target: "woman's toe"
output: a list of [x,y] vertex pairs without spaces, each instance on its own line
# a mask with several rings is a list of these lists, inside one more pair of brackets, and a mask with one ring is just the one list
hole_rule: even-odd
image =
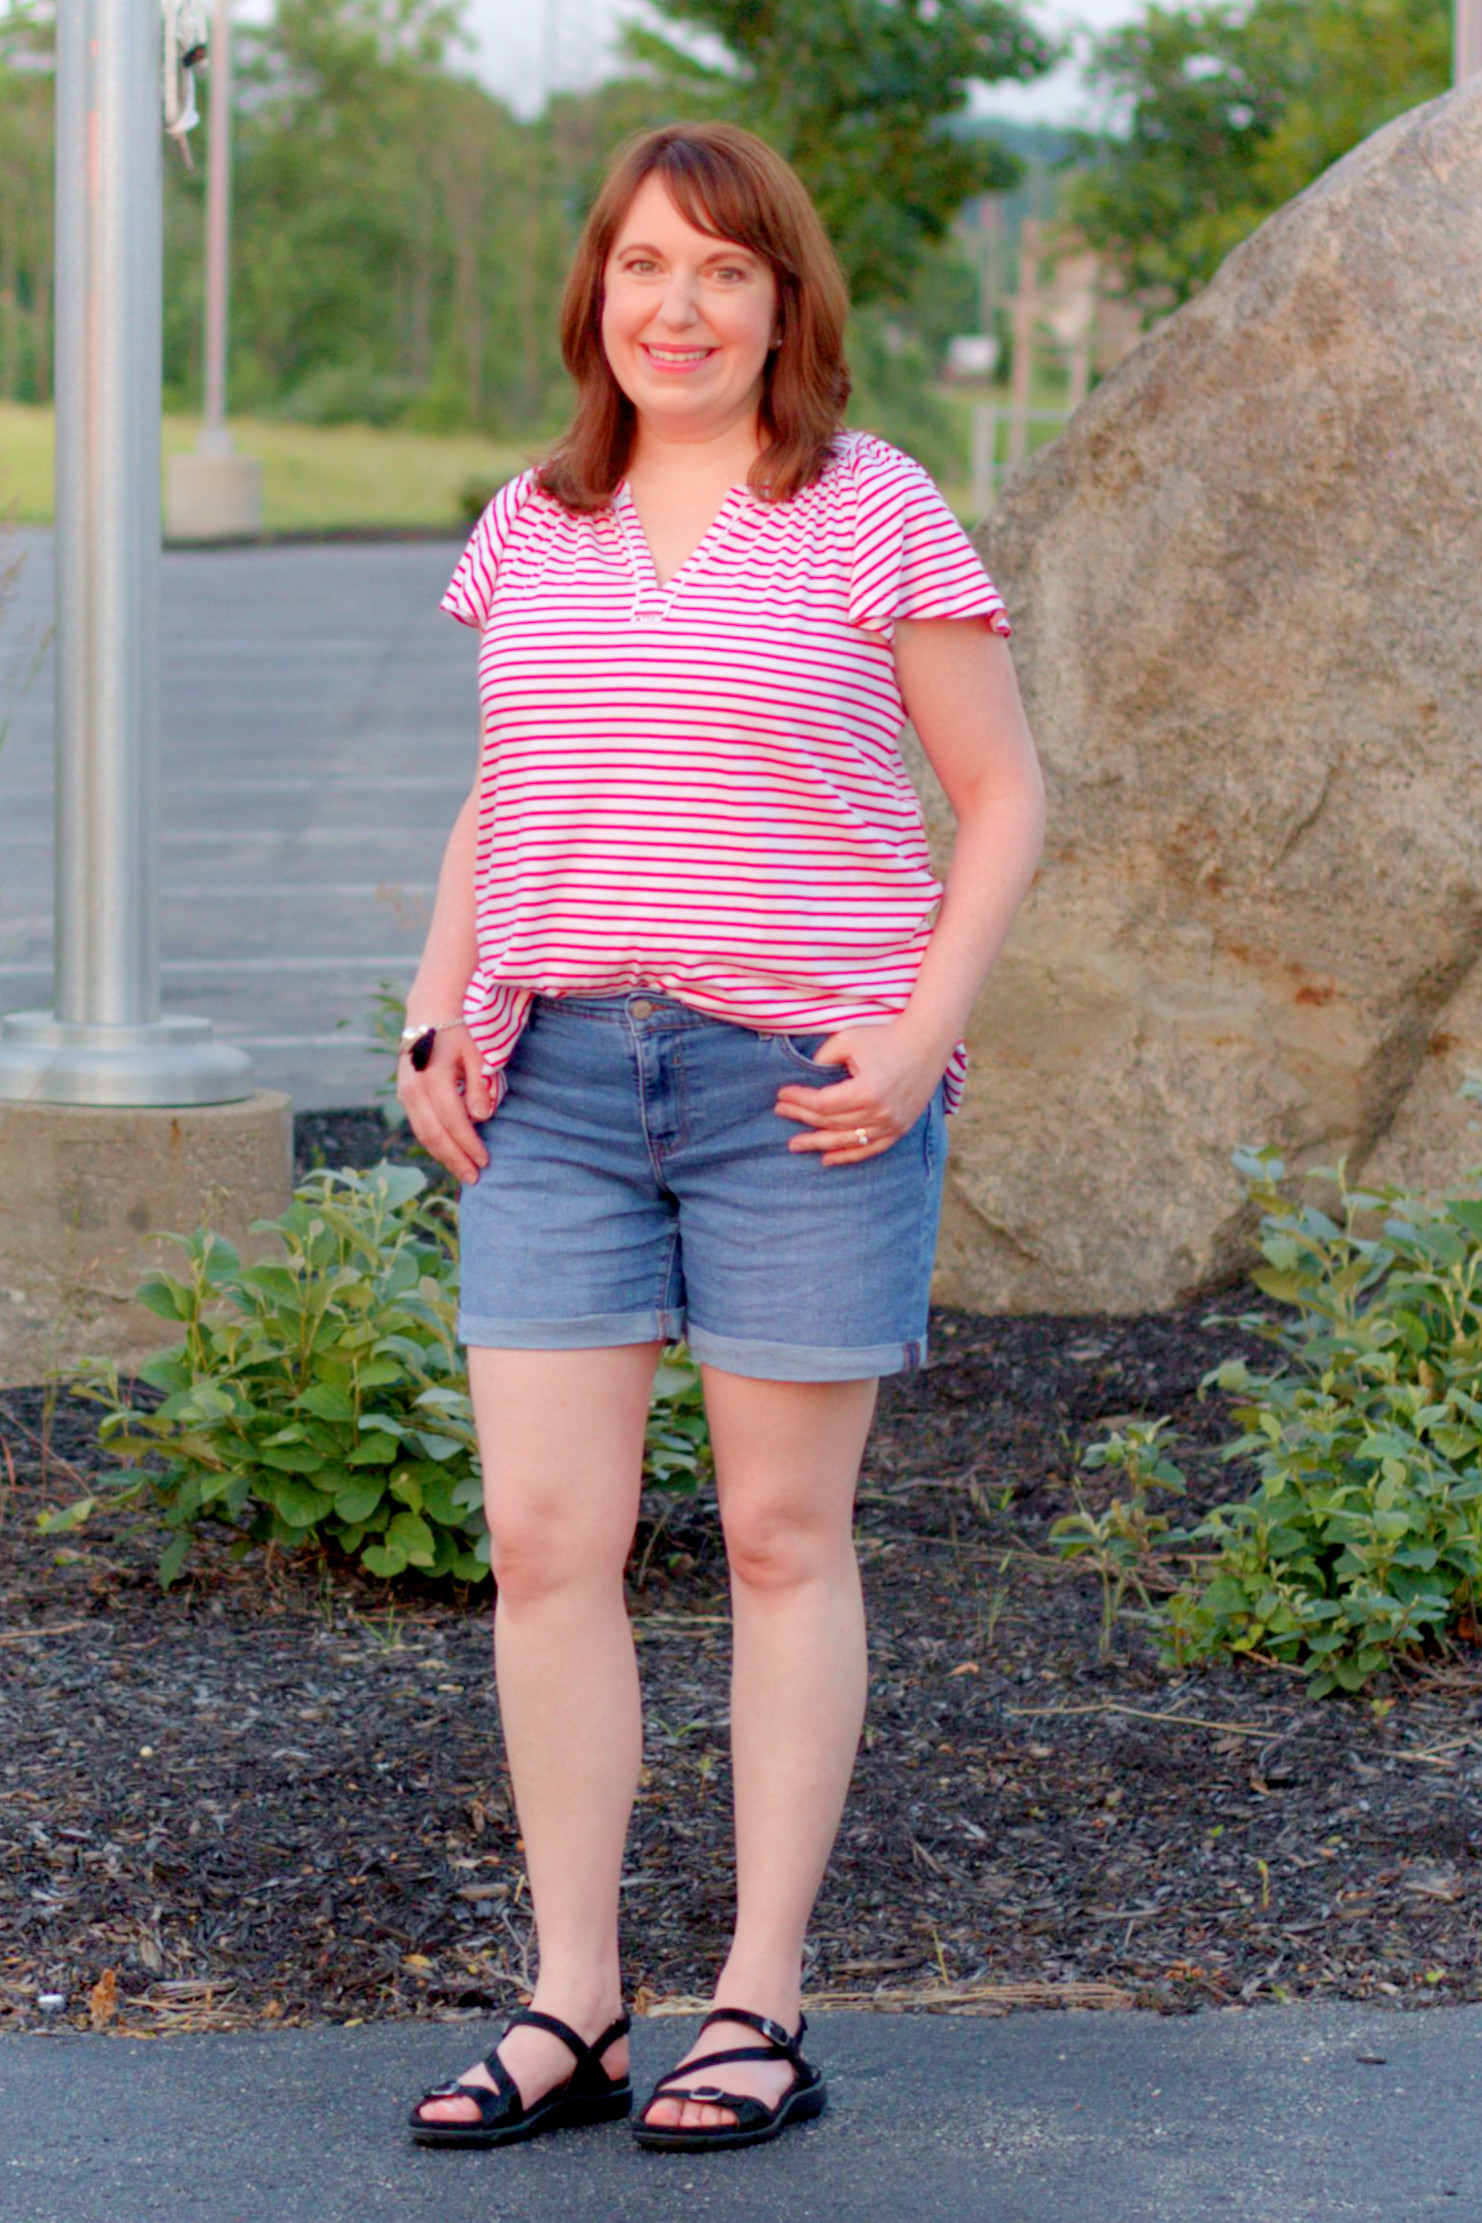
[[429,2123],[458,2123],[476,2120],[478,2115],[477,2105],[469,2099],[444,2099],[420,2103],[417,2110],[419,2120]]

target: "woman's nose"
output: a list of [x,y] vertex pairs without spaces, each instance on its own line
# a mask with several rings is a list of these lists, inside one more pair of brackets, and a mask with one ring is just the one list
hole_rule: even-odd
[[659,312],[661,321],[671,328],[681,329],[695,322],[697,313],[693,286],[690,281],[675,277],[666,288]]

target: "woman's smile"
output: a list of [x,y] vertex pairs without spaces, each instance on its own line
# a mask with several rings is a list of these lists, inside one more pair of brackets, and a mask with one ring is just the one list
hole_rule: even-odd
[[[635,194],[605,264],[601,335],[611,373],[643,421],[643,435],[656,430],[687,440],[725,438],[735,425],[752,422],[761,396],[765,366],[775,339],[778,295],[775,277],[764,257],[752,249],[695,228],[679,210],[660,177],[650,176]],[[678,390],[688,384],[698,389],[692,397],[682,398]]]
[[666,372],[682,372],[693,371],[708,362],[719,351],[711,347],[681,349],[656,343],[639,343],[639,350],[652,366]]

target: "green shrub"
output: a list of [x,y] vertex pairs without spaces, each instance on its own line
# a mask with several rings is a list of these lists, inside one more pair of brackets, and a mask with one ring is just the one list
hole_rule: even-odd
[[470,531],[503,484],[507,483],[505,478],[493,479],[482,476],[473,476],[466,479],[460,487],[458,497],[459,511]]
[[154,1275],[137,1291],[139,1302],[183,1329],[183,1341],[143,1362],[138,1378],[165,1394],[155,1407],[136,1407],[121,1388],[116,1365],[99,1366],[75,1385],[106,1407],[98,1435],[121,1467],[96,1493],[49,1520],[49,1527],[73,1526],[98,1504],[150,1498],[172,1536],[160,1564],[163,1581],[180,1572],[195,1527],[208,1518],[239,1529],[243,1541],[295,1546],[314,1540],[335,1544],[375,1576],[390,1577],[412,1567],[473,1581],[488,1573],[472,1415],[455,1339],[456,1267],[452,1209],[447,1200],[423,1200],[424,1177],[414,1169],[382,1165],[367,1173],[323,1170],[306,1178],[285,1215],[254,1227],[279,1236],[282,1256],[246,1265],[232,1245],[210,1230],[175,1239],[185,1255],[183,1276]]
[[[1309,1669],[1313,1693],[1359,1689],[1403,1652],[1453,1627],[1474,1602],[1482,1556],[1482,1199],[1425,1202],[1390,1186],[1350,1190],[1344,1165],[1309,1175],[1336,1184],[1342,1221],[1278,1192],[1285,1167],[1271,1150],[1238,1154],[1236,1161],[1263,1213],[1259,1288],[1292,1309],[1286,1318],[1245,1315],[1237,1323],[1278,1346],[1288,1364],[1263,1374],[1234,1359],[1211,1371],[1205,1382],[1232,1396],[1243,1433],[1224,1448],[1224,1457],[1250,1459],[1262,1479],[1258,1496],[1211,1513],[1189,1540],[1215,1545],[1215,1564],[1204,1580],[1185,1585],[1165,1610],[1165,1640],[1175,1657],[1258,1649]],[[1382,1231],[1365,1238],[1357,1227],[1383,1213]]]
[[1211,1324],[1238,1325],[1276,1346],[1285,1362],[1264,1373],[1235,1358],[1209,1371],[1199,1387],[1232,1396],[1241,1433],[1223,1446],[1222,1457],[1252,1462],[1261,1480],[1256,1495],[1217,1508],[1193,1529],[1167,1541],[1204,1561],[1151,1615],[1165,1658],[1177,1665],[1218,1652],[1261,1655],[1305,1668],[1313,1695],[1359,1690],[1380,1672],[1475,1614],[1482,1558],[1482,1198],[1425,1201],[1392,1187],[1349,1188],[1345,1166],[1313,1169],[1306,1181],[1334,1184],[1339,1217],[1281,1194],[1284,1163],[1269,1149],[1236,1152],[1234,1161],[1262,1215],[1257,1287],[1290,1310],[1282,1314],[1210,1315]]
[[1180,1471],[1163,1453],[1166,1419],[1132,1424],[1084,1450],[1080,1464],[1089,1472],[1108,1467],[1122,1474],[1129,1496],[1113,1495],[1101,1513],[1091,1509],[1078,1484],[1073,1487],[1076,1511],[1053,1522],[1049,1535],[1063,1559],[1082,1559],[1095,1569],[1102,1583],[1102,1618],[1100,1648],[1103,1657],[1109,1654],[1116,1622],[1129,1587],[1139,1599],[1145,1615],[1154,1611],[1144,1574],[1160,1542],[1172,1532],[1170,1516],[1152,1511],[1148,1495],[1154,1488],[1182,1494],[1186,1486]]
[[[237,1529],[238,1546],[331,1544],[380,1579],[407,1571],[480,1582],[490,1574],[478,1455],[462,1350],[456,1341],[456,1206],[453,1198],[426,1195],[426,1178],[416,1169],[383,1164],[367,1172],[319,1171],[300,1184],[288,1213],[253,1228],[279,1237],[280,1257],[245,1265],[232,1245],[208,1230],[176,1238],[187,1263],[183,1276],[154,1275],[138,1291],[140,1302],[182,1328],[183,1340],[141,1365],[138,1378],[164,1395],[155,1406],[134,1405],[112,1363],[87,1370],[74,1386],[105,1406],[99,1438],[120,1465],[89,1496],[41,1521],[50,1531],[76,1527],[98,1508],[148,1504],[171,1533],[159,1566],[162,1582],[174,1581],[203,1522]],[[696,1490],[712,1469],[698,1374],[682,1348],[658,1369],[648,1427],[645,1475],[668,1490]]]
[[385,427],[397,423],[417,400],[421,391],[419,382],[391,377],[367,362],[317,364],[280,398],[270,414],[287,421],[319,426],[359,423]]

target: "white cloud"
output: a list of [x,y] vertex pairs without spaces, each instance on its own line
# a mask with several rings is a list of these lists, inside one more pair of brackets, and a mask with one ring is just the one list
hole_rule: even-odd
[[[522,115],[539,109],[548,85],[581,89],[615,69],[620,21],[638,12],[629,0],[469,0],[468,20],[478,42],[477,73]],[[1090,122],[1090,98],[1077,62],[1071,61],[1030,86],[996,85],[987,89],[979,105],[995,114],[1029,121]],[[1041,0],[1028,8],[1032,18],[1052,35],[1100,32],[1134,19],[1141,11],[1140,0]]]

